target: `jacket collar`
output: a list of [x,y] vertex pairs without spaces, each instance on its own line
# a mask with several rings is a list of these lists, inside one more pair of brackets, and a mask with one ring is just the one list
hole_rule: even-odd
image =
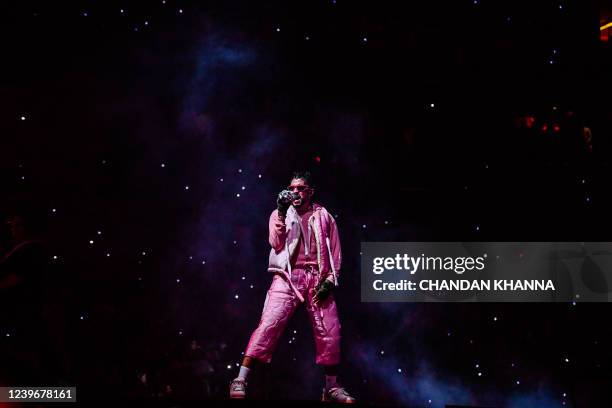
[[[287,211],[287,217],[294,221],[299,221],[300,218],[298,213],[296,209],[292,206],[291,205]],[[316,203],[312,203],[313,207],[313,215],[317,212],[322,210],[323,207],[319,204],[315,202]]]

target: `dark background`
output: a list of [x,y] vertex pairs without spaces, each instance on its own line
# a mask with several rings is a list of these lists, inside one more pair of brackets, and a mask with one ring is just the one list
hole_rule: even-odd
[[[610,8],[601,2],[546,1],[375,2],[323,1],[261,2],[146,1],[14,2],[1,8],[0,121],[0,215],[21,214],[32,222],[47,247],[49,265],[44,276],[45,343],[58,358],[53,369],[57,383],[76,384],[85,396],[104,388],[114,397],[198,399],[224,398],[252,330],[257,324],[270,278],[267,269],[267,219],[292,170],[308,168],[317,176],[317,199],[337,217],[344,254],[341,285],[337,294],[343,326],[343,384],[364,402],[440,406],[451,403],[525,407],[608,407],[611,361],[608,304],[367,304],[359,301],[359,244],[364,241],[611,241],[609,182],[612,122],[610,96],[611,45],[600,38],[599,26],[611,21]],[[318,399],[323,375],[314,364],[314,346],[305,315],[299,312],[284,335],[265,380],[270,399]],[[2,251],[10,249],[8,231],[2,232]]]

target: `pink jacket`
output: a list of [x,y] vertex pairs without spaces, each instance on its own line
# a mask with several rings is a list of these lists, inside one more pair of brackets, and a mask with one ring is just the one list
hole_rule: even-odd
[[[323,206],[313,203],[313,213],[308,222],[308,234],[314,232],[317,245],[317,260],[320,273],[320,279],[327,279],[331,281],[337,286],[340,273],[341,261],[341,249],[336,221]],[[273,211],[269,220],[269,242],[272,248],[270,254],[268,271],[281,273],[290,276],[293,265],[289,261],[299,249],[299,240],[301,232],[299,215],[293,206],[289,206],[284,222],[278,215],[278,210]],[[300,294],[296,293],[302,302],[304,300]]]

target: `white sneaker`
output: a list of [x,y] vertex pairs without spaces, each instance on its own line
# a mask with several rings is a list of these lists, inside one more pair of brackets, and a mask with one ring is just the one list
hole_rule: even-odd
[[231,382],[229,390],[229,395],[230,399],[244,399],[246,394],[246,389],[247,383],[245,379],[240,377],[237,377]]
[[348,394],[344,387],[333,387],[329,389],[323,389],[322,402],[329,402],[344,403],[349,404],[356,403],[356,399]]

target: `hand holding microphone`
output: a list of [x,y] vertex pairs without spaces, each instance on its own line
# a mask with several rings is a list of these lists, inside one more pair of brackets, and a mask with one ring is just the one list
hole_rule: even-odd
[[284,190],[279,193],[277,200],[277,206],[279,215],[285,216],[287,211],[289,207],[293,201],[300,198],[299,194],[292,192],[288,190]]

